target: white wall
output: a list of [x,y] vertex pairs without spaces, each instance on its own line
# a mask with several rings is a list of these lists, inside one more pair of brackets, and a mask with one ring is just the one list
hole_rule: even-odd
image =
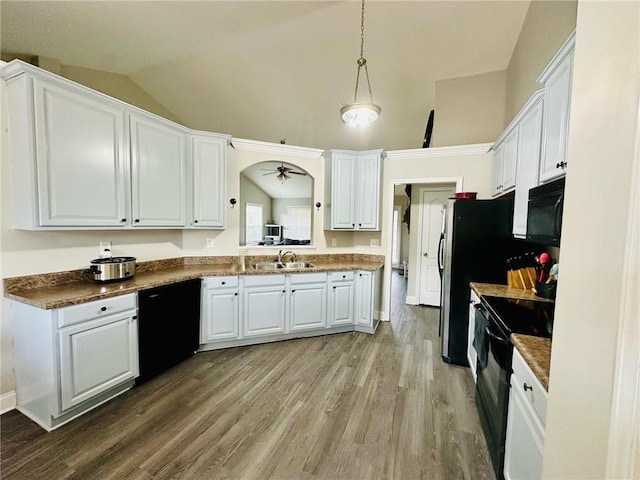
[[[263,223],[267,223],[273,216],[273,199],[256,184],[243,174],[241,172],[240,177],[240,188],[241,196],[236,206],[239,210],[239,226],[244,226],[246,221],[246,204],[250,203],[262,205],[263,209]],[[239,244],[245,244],[245,228],[239,227]]]
[[[546,427],[546,438],[543,477],[569,479],[605,478],[610,429],[616,359],[621,352],[617,342],[623,287],[623,275],[631,191],[632,165],[639,160],[633,155],[640,94],[640,2],[578,2],[576,42],[568,151],[568,166],[563,224],[561,273],[557,293]],[[639,270],[639,264],[630,266]]]

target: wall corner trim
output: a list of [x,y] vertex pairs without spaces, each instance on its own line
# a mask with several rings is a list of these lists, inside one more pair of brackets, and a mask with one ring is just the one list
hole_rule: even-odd
[[11,391],[0,395],[0,414],[3,414],[7,412],[16,408],[16,391]]

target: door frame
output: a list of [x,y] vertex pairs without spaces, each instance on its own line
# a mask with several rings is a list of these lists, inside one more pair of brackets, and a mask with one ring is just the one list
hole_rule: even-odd
[[[391,263],[391,252],[392,232],[390,228],[387,228],[385,233],[386,241],[385,261],[383,275],[383,293],[384,299],[380,314],[380,319],[386,321],[390,320],[391,288],[391,276],[392,272]],[[463,192],[463,176],[456,176],[454,177],[431,177],[409,178],[392,178],[388,180],[387,188],[387,192],[393,192],[395,185],[408,184],[429,184],[433,185],[440,184],[450,185],[454,186],[454,192]],[[386,202],[383,209],[387,218],[386,225],[391,225],[393,218],[393,207],[394,197],[392,193],[387,195]],[[411,258],[411,251],[409,255]]]
[[[422,271],[422,247],[424,239],[424,230],[423,219],[425,207],[422,199],[425,192],[443,192],[447,191],[453,193],[455,188],[452,184],[439,186],[424,186],[419,189],[419,194],[420,202],[418,205],[418,212],[416,226],[419,230],[419,236],[416,250],[413,254],[413,258],[416,263],[414,267],[416,277],[415,299],[408,298],[407,303],[416,305],[428,305],[426,304],[420,303],[421,297],[421,291],[422,287],[421,283]],[[409,257],[411,258],[413,252],[409,251]],[[416,303],[410,303],[408,300],[414,300]]]

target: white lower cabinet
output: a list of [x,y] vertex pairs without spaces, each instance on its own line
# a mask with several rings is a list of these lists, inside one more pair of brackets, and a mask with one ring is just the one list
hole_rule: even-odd
[[243,277],[242,300],[242,313],[243,333],[244,337],[252,337],[276,334],[281,334],[285,332],[286,308],[286,275],[258,275]]
[[513,373],[511,377],[511,381],[505,451],[504,474],[506,480],[513,480],[538,479],[542,478],[542,469],[545,435],[545,421],[547,393],[516,349],[514,349],[513,360]]
[[354,276],[354,271],[347,271],[345,272],[335,272],[330,275],[329,302],[328,303],[328,322],[330,326],[352,325],[354,322],[354,297],[355,293]]
[[379,300],[378,296],[380,291],[379,285],[380,279],[380,275],[376,275],[376,272],[368,271],[357,271],[355,275],[355,293],[354,298],[355,322],[356,330],[370,333],[374,332],[378,322],[375,313],[375,306],[378,305]]
[[201,344],[223,340],[234,340],[241,337],[239,318],[239,288],[237,276],[211,277],[205,279],[202,300],[201,325]]
[[289,331],[296,331],[323,328],[326,326],[327,318],[326,310],[327,302],[327,273],[299,273],[301,274],[290,274],[289,313]]
[[472,289],[470,292],[469,315],[468,338],[467,353],[467,357],[474,382],[477,382],[477,352],[473,344],[475,337],[475,316],[476,310],[475,305],[481,302],[477,294]]
[[20,303],[12,302],[17,409],[47,430],[52,430],[132,387],[134,379],[138,374],[138,351],[136,294],[122,296],[54,310],[44,310]]

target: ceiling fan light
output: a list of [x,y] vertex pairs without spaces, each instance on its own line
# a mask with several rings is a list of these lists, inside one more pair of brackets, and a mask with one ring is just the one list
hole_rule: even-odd
[[354,103],[350,104],[345,104],[340,110],[342,120],[350,126],[357,127],[365,126],[377,120],[381,112],[381,108],[379,106],[372,103]]

